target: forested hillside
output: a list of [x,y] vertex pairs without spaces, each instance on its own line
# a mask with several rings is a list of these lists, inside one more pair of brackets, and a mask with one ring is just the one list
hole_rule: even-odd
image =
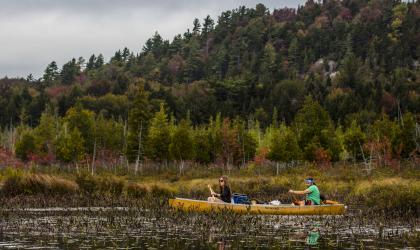
[[304,160],[323,164],[346,159],[370,161],[383,165],[396,166],[401,159],[419,157],[420,143],[419,115],[420,111],[420,3],[385,0],[327,0],[320,2],[309,1],[297,9],[287,8],[268,10],[262,3],[253,8],[242,7],[221,13],[215,20],[209,17],[193,20],[193,29],[176,36],[170,41],[161,37],[158,32],[145,42],[141,51],[119,50],[107,62],[102,55],[73,59],[60,67],[54,61],[47,65],[42,78],[0,79],[0,117],[2,150],[0,160],[4,162],[15,155],[24,162],[34,162],[39,164],[93,162],[100,158],[119,164],[127,159],[132,162],[148,159],[158,162],[172,160],[240,166],[250,161],[257,163],[266,161],[285,162]]

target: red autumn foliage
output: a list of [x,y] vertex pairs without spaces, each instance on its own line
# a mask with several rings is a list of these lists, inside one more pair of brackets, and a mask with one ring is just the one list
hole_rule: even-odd
[[52,98],[56,98],[57,97],[61,94],[66,92],[67,91],[69,87],[67,86],[65,86],[61,85],[63,86],[58,86],[50,87],[46,89],[45,88],[45,93]]
[[55,157],[54,155],[50,153],[45,155],[39,155],[34,153],[30,153],[28,156],[28,161],[32,163],[34,163],[38,165],[50,165],[55,162]]
[[238,131],[236,128],[232,128],[230,120],[226,118],[223,122],[221,130],[221,137],[222,149],[218,157],[223,162],[226,167],[232,164],[239,165],[242,158],[242,151],[240,145],[238,141]]
[[370,23],[374,22],[378,20],[382,17],[382,13],[379,8],[377,8],[374,6],[367,6],[363,8],[362,8],[359,13],[357,17],[360,22],[365,23]]
[[182,69],[184,65],[184,61],[181,55],[177,54],[176,54],[169,60],[168,64],[168,68],[172,76],[175,77],[179,74]]
[[392,146],[390,141],[386,136],[380,140],[369,141],[364,144],[363,147],[366,153],[370,154],[370,158],[374,165],[378,167],[389,167],[393,169],[398,170],[400,167],[399,155],[397,151],[397,153],[393,153]]
[[315,164],[319,167],[324,169],[332,167],[331,166],[331,157],[328,151],[321,147],[314,150],[314,154]]
[[254,157],[254,163],[259,166],[261,166],[265,164],[268,160],[267,161],[267,156],[269,152],[269,148],[267,147],[263,147],[258,151]]
[[396,99],[394,96],[387,92],[384,92],[384,93],[381,100],[381,105],[384,112],[387,113],[391,112],[395,107],[397,103],[396,100]]
[[76,75],[76,79],[75,77],[77,83],[81,84],[79,85],[84,85],[86,83],[87,79],[87,77],[85,73],[80,73],[77,77]]
[[284,7],[286,8],[279,9],[275,9],[272,14],[274,18],[277,22],[283,22],[285,21],[290,22],[295,20],[297,15],[296,13],[296,9],[292,8],[290,8]]
[[340,18],[344,20],[349,21],[352,19],[352,15],[350,9],[346,8],[343,8],[340,13],[339,16]]
[[13,167],[22,167],[25,165],[18,159],[17,159],[11,151],[5,148],[1,147],[0,148],[0,167],[8,167],[12,166]]

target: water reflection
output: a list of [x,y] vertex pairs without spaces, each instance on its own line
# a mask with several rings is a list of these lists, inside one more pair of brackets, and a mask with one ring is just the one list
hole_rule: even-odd
[[309,232],[307,237],[306,239],[307,245],[312,246],[317,245],[318,243],[318,239],[320,238],[320,234],[317,232]]
[[[139,211],[131,212],[117,210],[113,212],[107,211],[72,211],[64,213],[57,211],[46,213],[38,211],[26,212],[9,212],[0,218],[0,248],[12,248],[27,249],[31,248],[76,249],[84,248],[95,249],[113,249],[117,248],[132,249],[254,249],[309,249],[316,248],[320,249],[361,248],[405,248],[409,246],[395,230],[402,233],[407,228],[389,224],[381,230],[382,238],[378,238],[379,227],[368,224],[362,225],[353,218],[340,217],[304,218],[300,217],[260,216],[226,216],[221,219],[217,216],[198,214],[194,215],[184,214],[165,213],[156,214],[151,210],[140,215]],[[420,242],[417,238],[411,242]],[[415,225],[414,231],[420,228]]]

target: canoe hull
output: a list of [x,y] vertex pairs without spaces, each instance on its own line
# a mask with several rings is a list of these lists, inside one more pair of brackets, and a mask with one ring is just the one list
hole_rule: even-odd
[[246,205],[240,204],[220,203],[197,200],[178,198],[173,199],[169,199],[169,205],[173,208],[187,212],[220,212],[227,211],[242,214],[281,215],[341,215],[345,213],[345,207],[343,204],[308,206],[277,205]]

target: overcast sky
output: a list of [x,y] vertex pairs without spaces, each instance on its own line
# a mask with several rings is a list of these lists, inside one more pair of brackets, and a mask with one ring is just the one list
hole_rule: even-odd
[[296,7],[303,4],[306,0],[171,0],[47,0],[0,0],[0,77],[6,76],[13,77],[19,76],[24,77],[31,73],[40,78],[46,65],[54,60],[60,66],[72,58],[82,56],[87,58],[93,53],[97,54],[102,53],[107,60],[117,50],[126,47],[135,52],[139,52],[145,41],[157,31],[161,34],[163,38],[171,40],[177,34],[182,33],[192,26],[192,21],[196,17],[201,20],[208,14],[215,20],[222,11],[236,8],[241,5],[252,7],[261,2],[271,9],[283,7]]

